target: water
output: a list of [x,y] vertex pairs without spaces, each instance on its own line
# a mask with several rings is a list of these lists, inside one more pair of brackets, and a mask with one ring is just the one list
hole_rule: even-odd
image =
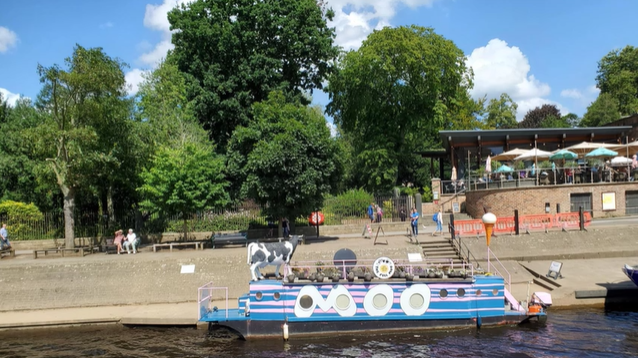
[[638,357],[638,312],[605,312],[601,310],[588,309],[551,312],[546,325],[529,325],[517,327],[487,328],[479,331],[471,329],[448,332],[420,332],[415,334],[385,335],[357,335],[285,341],[279,339],[242,341],[222,333],[213,336],[207,332],[193,329],[103,326],[41,330],[23,330],[8,332],[0,332],[0,357],[223,357],[385,357]]

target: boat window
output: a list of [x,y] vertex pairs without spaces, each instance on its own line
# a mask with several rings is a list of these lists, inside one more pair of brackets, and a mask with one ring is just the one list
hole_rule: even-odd
[[275,300],[279,300],[280,298],[280,294],[279,292],[275,292],[274,295],[273,294]]
[[340,309],[341,310],[345,310],[349,308],[350,306],[351,301],[349,297],[348,296],[344,294],[340,294],[337,298],[335,302],[336,307]]
[[463,297],[465,294],[465,290],[463,288],[459,288],[457,291],[457,296],[459,297]]
[[448,295],[448,291],[445,289],[441,289],[440,292],[440,297],[443,298],[447,297]]
[[496,296],[498,295],[499,290],[497,289],[493,289],[493,295]]
[[313,305],[313,299],[309,295],[305,295],[301,297],[299,301],[299,305],[304,309],[310,309]]
[[257,292],[255,296],[257,300],[261,300],[263,297],[263,296],[262,292]]
[[480,290],[479,288],[476,292],[476,296],[481,296],[482,292],[481,288]]
[[423,296],[419,293],[415,293],[410,296],[410,300],[409,300],[411,308],[416,309],[418,309],[417,310],[422,308],[425,302],[425,300]]
[[387,305],[388,301],[385,295],[383,294],[376,294],[373,298],[373,306],[378,309],[382,309]]

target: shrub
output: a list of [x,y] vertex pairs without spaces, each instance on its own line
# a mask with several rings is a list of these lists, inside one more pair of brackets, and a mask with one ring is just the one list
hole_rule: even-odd
[[364,214],[370,203],[374,201],[374,196],[362,189],[352,189],[334,197],[329,197],[325,199],[323,211],[325,216],[329,216],[325,214],[334,215],[335,218],[355,215]]
[[22,240],[29,239],[32,224],[40,221],[43,219],[43,215],[37,207],[33,203],[27,204],[8,200],[0,203],[0,215],[4,216],[10,233],[10,238],[17,240]]

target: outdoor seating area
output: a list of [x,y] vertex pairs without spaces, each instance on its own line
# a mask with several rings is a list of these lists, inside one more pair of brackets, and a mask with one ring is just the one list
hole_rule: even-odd
[[243,246],[247,246],[247,234],[245,233],[214,233],[211,237],[212,248],[214,249],[218,246],[223,245],[229,245],[238,244]]
[[15,257],[15,252],[14,248],[10,247],[8,248],[4,248],[0,249],[0,259],[3,257],[7,256],[10,257]]
[[74,256],[78,256],[83,257],[87,254],[94,253],[94,248],[90,246],[88,247],[66,248],[57,248],[39,249],[33,250],[33,258],[37,259],[39,255],[40,257],[45,256],[45,257],[51,254],[59,255],[59,257]]
[[153,244],[153,252],[157,252],[158,249],[169,248],[169,251],[172,252],[174,248],[183,248],[192,246],[196,250],[203,250],[205,242],[203,241],[186,241],[184,242],[175,242],[161,243]]

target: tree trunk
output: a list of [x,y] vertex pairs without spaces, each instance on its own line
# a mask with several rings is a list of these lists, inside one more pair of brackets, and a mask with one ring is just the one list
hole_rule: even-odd
[[66,186],[62,185],[61,190],[64,196],[64,206],[65,232],[65,248],[74,248],[74,219],[75,197],[75,190]]
[[112,228],[116,226],[116,220],[113,203],[113,190],[112,185],[109,185],[108,189],[107,190],[107,205],[108,225],[111,229]]

